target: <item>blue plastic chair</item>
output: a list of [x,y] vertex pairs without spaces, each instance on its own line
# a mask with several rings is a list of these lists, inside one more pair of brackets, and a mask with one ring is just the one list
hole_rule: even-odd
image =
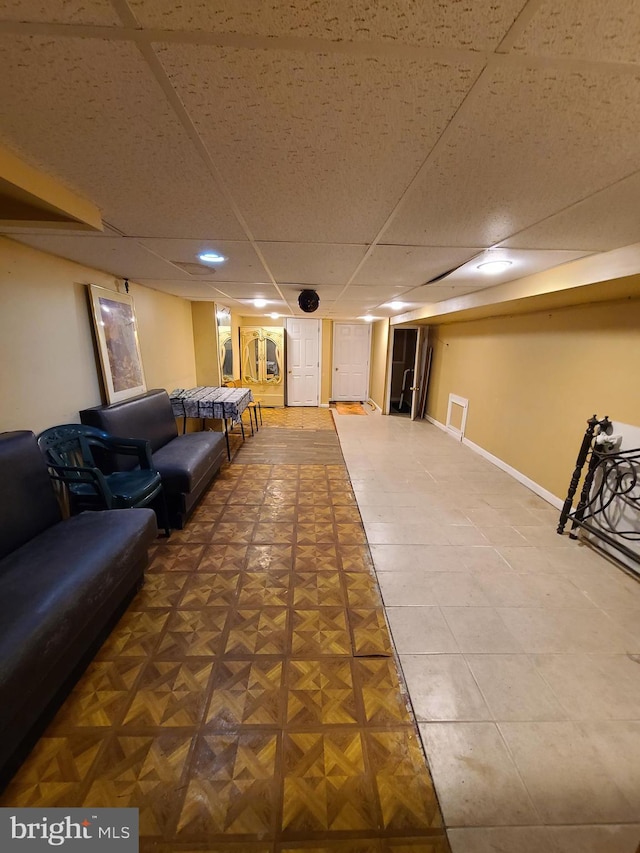
[[[167,509],[160,475],[152,466],[150,443],[145,440],[115,437],[97,428],[81,424],[66,424],[53,427],[42,432],[38,437],[38,444],[46,459],[51,477],[65,485],[69,500],[69,508],[72,515],[85,510],[118,509],[148,506],[155,502],[160,510],[161,519],[166,535],[170,535]],[[99,468],[99,460],[108,458],[114,454],[137,455],[139,467],[128,471],[105,473]]]

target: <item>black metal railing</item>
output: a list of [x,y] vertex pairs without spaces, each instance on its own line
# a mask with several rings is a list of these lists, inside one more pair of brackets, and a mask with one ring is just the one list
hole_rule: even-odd
[[[613,429],[608,417],[599,420],[595,414],[588,422],[569,487],[568,493],[561,512],[557,532],[562,535],[567,524],[571,521],[570,537],[575,539],[580,529],[585,530],[595,540],[594,545],[601,541],[627,559],[622,561],[637,574],[640,563],[640,549],[631,547],[631,543],[640,542],[640,448],[625,450],[614,449],[613,443],[606,440]],[[581,480],[582,484],[577,505],[573,509],[573,501]]]

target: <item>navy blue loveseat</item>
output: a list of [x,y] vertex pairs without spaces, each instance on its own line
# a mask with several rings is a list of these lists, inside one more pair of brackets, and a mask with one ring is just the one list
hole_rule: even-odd
[[114,622],[143,581],[148,548],[157,536],[155,512],[147,508],[85,512],[64,520],[43,458],[32,431],[0,432],[0,787],[13,773],[47,720],[107,635]]

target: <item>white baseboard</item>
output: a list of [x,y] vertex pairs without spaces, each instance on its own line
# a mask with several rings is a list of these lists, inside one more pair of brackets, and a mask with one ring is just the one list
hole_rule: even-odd
[[330,408],[330,404],[328,403],[320,403],[319,406],[319,408]]
[[372,406],[381,414],[382,414],[382,410],[381,408],[373,399],[369,398],[366,402],[367,404]]
[[[528,488],[544,500],[560,511],[563,506],[563,500],[550,492],[539,484],[532,480],[528,477],[502,460],[463,436],[462,443]],[[451,435],[446,426],[427,415],[425,420],[447,433]],[[461,440],[456,438],[457,442]]]
[[439,422],[432,417],[426,414],[425,418],[428,422],[437,427],[446,433],[450,434],[446,426],[440,422]]

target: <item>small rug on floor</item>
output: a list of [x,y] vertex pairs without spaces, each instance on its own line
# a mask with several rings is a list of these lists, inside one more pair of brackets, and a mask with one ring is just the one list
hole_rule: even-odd
[[367,414],[360,402],[336,402],[335,407],[337,412],[342,415],[365,415]]

